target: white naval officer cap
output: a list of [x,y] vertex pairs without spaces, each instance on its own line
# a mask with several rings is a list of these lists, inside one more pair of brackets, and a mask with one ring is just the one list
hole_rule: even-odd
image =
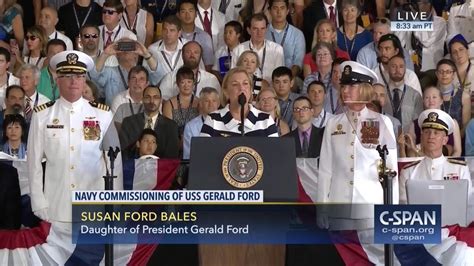
[[92,58],[88,55],[82,52],[78,51],[63,51],[53,56],[50,61],[50,67],[54,70],[59,74],[84,74],[89,71],[94,67],[94,62]]
[[447,113],[441,110],[437,109],[427,109],[420,114],[418,120],[418,124],[421,129],[430,128],[445,131],[448,135],[453,133],[454,121],[451,116]]
[[345,85],[357,83],[368,83],[372,84],[378,80],[376,73],[367,67],[357,62],[353,61],[344,61],[340,66],[341,73],[341,77],[340,81],[341,85]]

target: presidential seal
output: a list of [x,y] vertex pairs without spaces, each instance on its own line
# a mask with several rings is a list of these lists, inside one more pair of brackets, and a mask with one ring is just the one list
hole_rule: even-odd
[[228,183],[234,187],[239,188],[249,188],[253,186],[258,183],[262,176],[264,167],[262,158],[255,150],[249,147],[243,146],[242,146],[231,149],[225,156],[222,163],[222,171],[225,178]]

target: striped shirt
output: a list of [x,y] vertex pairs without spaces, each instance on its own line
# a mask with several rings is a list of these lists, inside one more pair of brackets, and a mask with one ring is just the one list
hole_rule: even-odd
[[[229,109],[229,105],[225,105],[227,106],[208,115],[201,130],[201,136],[214,137],[221,137],[240,136],[241,134],[239,126],[240,122],[232,117]],[[274,121],[269,114],[261,111],[250,105],[250,110],[244,122],[245,128],[245,136],[279,137],[278,136],[277,128]]]

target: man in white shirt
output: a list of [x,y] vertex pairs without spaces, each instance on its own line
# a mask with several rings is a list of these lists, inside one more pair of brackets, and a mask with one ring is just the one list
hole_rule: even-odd
[[0,47],[0,108],[1,110],[4,106],[5,108],[4,103],[6,91],[6,88],[11,85],[18,85],[20,80],[11,73],[8,70],[10,66],[10,61],[11,57],[10,53],[6,48]]
[[[99,50],[104,51],[105,47],[121,39],[126,38],[136,41],[137,39],[136,35],[132,32],[124,27],[120,26],[120,22],[121,18],[124,8],[120,1],[108,0],[104,3],[102,11],[102,20],[105,25],[99,26],[100,33],[99,36]],[[106,65],[116,65],[118,64],[115,56],[107,60]]]
[[[202,88],[207,87],[211,87],[215,88],[220,92],[221,87],[219,82],[216,77],[212,74],[204,70],[199,68],[200,63],[202,55],[202,48],[197,41],[188,41],[183,47],[182,51],[182,56],[184,65],[192,69],[195,74],[194,95],[199,95]],[[172,97],[178,95],[178,88],[176,82],[176,75],[177,69],[174,71],[169,73],[164,77],[160,83],[160,88],[162,92],[162,100],[168,100]]]
[[441,110],[429,109],[422,112],[418,120],[418,126],[422,129],[421,136],[421,141],[425,155],[422,160],[406,165],[400,173],[400,188],[399,186],[400,203],[407,203],[406,188],[406,182],[411,179],[428,180],[458,180],[463,179],[468,181],[468,196],[472,190],[472,183],[469,169],[465,161],[445,158],[442,152],[443,147],[448,141],[448,135],[453,133],[454,122],[450,115]]
[[39,25],[43,26],[50,40],[53,39],[59,39],[63,41],[66,45],[66,49],[69,50],[73,50],[73,44],[71,40],[67,36],[62,33],[57,31],[56,28],[55,28],[59,20],[58,15],[56,10],[50,7],[46,7],[41,10],[39,20]]
[[111,109],[114,114],[120,106],[124,104],[127,105],[131,104],[141,103],[143,95],[143,91],[149,84],[149,79],[148,81],[149,74],[147,70],[143,66],[137,65],[130,69],[128,76],[128,89],[119,93],[112,101]]
[[153,56],[157,60],[158,67],[156,74],[149,77],[153,84],[158,84],[164,76],[168,73],[178,69],[183,65],[182,55],[182,47],[188,41],[179,37],[182,31],[180,19],[173,15],[167,17],[163,20],[162,33],[162,40],[156,42],[150,45],[148,49]]
[[254,50],[258,55],[260,63],[260,67],[257,71],[256,76],[264,79],[270,82],[272,79],[272,73],[275,68],[285,65],[283,47],[276,43],[265,39],[268,22],[266,16],[262,14],[254,14],[250,20],[250,27],[247,29],[251,37],[249,41],[242,43],[234,49],[234,53],[236,56],[232,58],[232,65],[234,68],[237,64],[239,56],[246,50]]
[[31,117],[33,113],[33,109],[40,105],[41,105],[50,101],[47,97],[37,91],[37,86],[39,83],[40,76],[40,72],[38,68],[34,65],[28,64],[23,64],[19,71],[20,85],[25,91],[25,104],[24,115],[27,122],[29,124]]
[[[389,61],[394,55],[401,54],[403,57],[403,49],[398,38],[395,34],[386,34],[381,37],[378,44],[379,54],[379,63],[376,68],[373,69],[377,75],[378,82],[383,82],[387,88],[389,87],[388,80],[389,82],[388,65]],[[417,76],[414,71],[407,69],[404,76],[405,85],[406,84],[414,89],[421,95],[422,95],[421,85]]]
[[216,51],[224,42],[223,37],[225,22],[225,15],[215,9],[211,5],[211,0],[198,0],[197,7],[197,16],[195,20],[195,26],[207,32],[211,36],[213,45],[213,50]]

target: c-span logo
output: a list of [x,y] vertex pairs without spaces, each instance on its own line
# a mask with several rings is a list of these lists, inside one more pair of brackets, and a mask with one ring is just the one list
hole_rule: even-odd
[[441,205],[375,205],[374,226],[374,243],[383,244],[436,244],[441,242]]
[[234,187],[239,188],[249,188],[253,186],[258,183],[262,176],[264,167],[262,159],[258,152],[253,149],[249,147],[243,146],[242,146],[231,149],[225,156],[222,163],[222,171],[225,178],[228,183]]

